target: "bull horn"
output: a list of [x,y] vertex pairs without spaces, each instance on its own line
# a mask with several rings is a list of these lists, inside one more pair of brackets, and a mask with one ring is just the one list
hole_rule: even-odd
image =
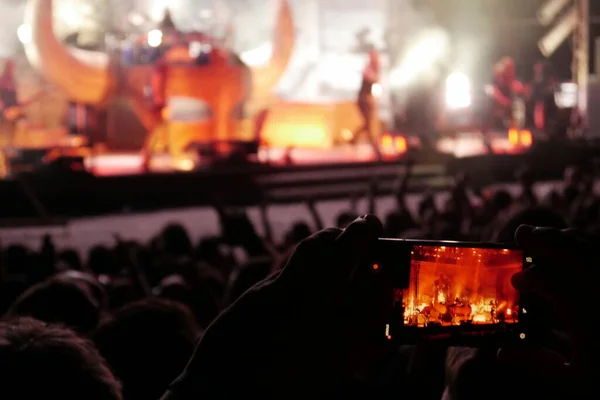
[[112,87],[112,82],[108,66],[104,68],[89,65],[76,58],[55,36],[53,20],[53,0],[29,0],[25,13],[25,25],[31,29],[31,39],[25,45],[25,53],[31,65],[44,75],[49,82],[63,90],[71,101],[89,104],[101,104],[106,101]]
[[288,0],[279,0],[277,19],[275,28],[273,34],[271,60],[264,65],[252,67],[252,99],[260,103],[266,101],[270,96],[274,87],[276,86],[287,67],[293,51],[295,36],[295,29],[292,16],[292,12]]

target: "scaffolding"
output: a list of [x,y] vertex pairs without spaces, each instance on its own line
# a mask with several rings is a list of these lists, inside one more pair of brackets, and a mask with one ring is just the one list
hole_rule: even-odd
[[589,0],[575,0],[575,4],[578,17],[578,22],[573,34],[573,53],[572,68],[573,78],[578,87],[578,115],[580,119],[581,126],[585,129],[588,125],[588,101],[590,73],[590,13]]

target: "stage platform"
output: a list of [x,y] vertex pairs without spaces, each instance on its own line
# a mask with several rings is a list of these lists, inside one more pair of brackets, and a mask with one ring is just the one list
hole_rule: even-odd
[[[21,174],[13,178],[0,181],[0,224],[10,224],[14,221],[31,218],[42,219],[65,219],[128,212],[141,212],[202,206],[217,203],[239,206],[255,205],[267,199],[271,203],[298,203],[310,198],[316,200],[341,199],[364,194],[376,182],[380,195],[390,194],[407,159],[415,160],[414,177],[408,190],[416,192],[428,189],[442,191],[450,188],[457,173],[468,172],[477,186],[513,182],[516,169],[528,165],[539,180],[555,180],[560,178],[566,166],[600,158],[600,145],[590,142],[565,141],[556,143],[539,143],[523,154],[510,154],[480,155],[461,158],[439,152],[414,150],[395,156],[384,162],[374,162],[369,147],[337,149],[338,153],[322,153],[293,149],[288,158],[288,149],[271,149],[269,162],[257,163],[204,165],[189,165],[193,171],[173,171],[171,160],[156,158],[154,172],[140,175],[141,159],[138,155],[114,154],[91,158],[86,161],[98,175],[82,172],[50,170]],[[363,159],[351,158],[359,151],[363,152]],[[292,165],[284,163],[286,158],[292,159]]]
[[[365,143],[354,146],[342,145],[327,149],[305,148],[261,148],[253,161],[274,166],[316,166],[349,164],[354,163],[359,164],[376,162],[376,157],[371,146]],[[108,153],[92,155],[85,159],[86,168],[95,175],[100,176],[133,175],[140,174],[143,168],[143,159],[141,153]],[[450,156],[461,158],[485,155],[488,151],[482,140],[481,135],[476,133],[465,133],[452,137],[447,137],[440,140],[436,146],[437,153],[448,156],[443,162],[448,161]],[[154,155],[150,163],[150,170],[155,173],[161,173],[202,169],[205,164],[202,159],[192,154],[188,154],[175,159],[168,155]],[[529,149],[511,145],[506,136],[498,134],[493,137],[492,146],[496,154],[520,154]],[[394,149],[388,149],[383,148],[383,157],[385,162],[393,162],[406,156],[404,152],[399,153]]]

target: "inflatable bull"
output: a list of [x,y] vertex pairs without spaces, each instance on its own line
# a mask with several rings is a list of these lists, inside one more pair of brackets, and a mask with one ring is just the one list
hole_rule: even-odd
[[156,64],[125,64],[113,54],[92,62],[66,46],[56,38],[53,23],[53,0],[29,0],[26,11],[25,23],[31,27],[31,41],[25,45],[26,54],[31,64],[44,75],[50,83],[63,90],[71,101],[99,107],[106,107],[116,99],[126,99],[139,120],[150,134],[147,143],[156,142],[155,137],[167,133],[170,151],[177,154],[194,142],[222,142],[254,139],[240,129],[241,122],[248,116],[239,109],[257,110],[267,105],[273,89],[285,71],[293,49],[294,31],[290,8],[286,0],[280,0],[273,38],[273,51],[270,61],[259,67],[246,67],[237,56],[215,45],[210,48],[207,61],[201,65],[169,53],[165,54],[162,88],[165,102],[164,109],[169,112],[157,112],[156,107],[147,100],[147,92],[156,72]]

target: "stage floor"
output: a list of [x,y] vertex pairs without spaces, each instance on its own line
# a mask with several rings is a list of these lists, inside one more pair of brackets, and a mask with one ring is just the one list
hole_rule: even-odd
[[[345,145],[329,149],[295,148],[291,149],[279,148],[263,148],[259,150],[257,161],[285,165],[289,162],[294,165],[334,164],[371,162],[376,161],[375,153],[369,144],[359,144],[355,146]],[[85,161],[87,168],[95,174],[102,176],[138,174],[142,172],[143,159],[141,153],[106,153],[88,157]],[[466,157],[486,154],[487,150],[480,134],[462,134],[452,138],[446,137],[437,142],[437,150],[442,153],[451,154],[457,157]],[[166,154],[153,155],[150,165],[150,171],[157,172],[190,171],[202,164],[202,159],[192,154],[176,158]],[[495,135],[492,140],[492,147],[496,153],[515,153],[524,152],[526,148],[512,146],[505,135]],[[402,154],[392,151],[384,151],[384,158],[396,159]]]

